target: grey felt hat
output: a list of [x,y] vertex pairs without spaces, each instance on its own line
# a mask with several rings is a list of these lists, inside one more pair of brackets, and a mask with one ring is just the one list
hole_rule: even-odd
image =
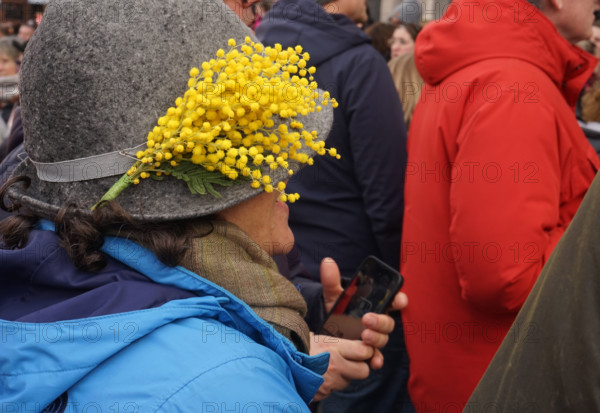
[[[16,184],[9,191],[9,197],[41,216],[53,218],[63,205],[74,202],[83,207],[93,206],[135,160],[118,155],[120,151],[144,144],[148,133],[177,97],[186,92],[189,69],[213,58],[219,48],[227,48],[227,40],[232,37],[241,43],[246,35],[257,41],[252,33],[221,0],[149,0],[126,2],[115,0],[59,0],[48,3],[42,22],[27,46],[21,69],[21,97],[25,148],[30,158],[22,162],[12,175],[26,175],[32,180],[29,188]],[[212,214],[259,194],[262,190],[251,188],[250,182],[229,187],[217,187],[223,198],[216,198],[210,195],[192,195],[185,182],[167,176],[163,181],[145,180],[140,185],[132,185],[118,196],[117,201],[136,218],[146,221],[162,221],[191,218]],[[323,111],[301,118],[307,130],[317,130],[321,139],[327,137],[333,118],[330,106],[324,106]],[[269,172],[274,182],[288,178],[287,171],[282,168]],[[290,169],[298,170],[300,165],[290,162]]]

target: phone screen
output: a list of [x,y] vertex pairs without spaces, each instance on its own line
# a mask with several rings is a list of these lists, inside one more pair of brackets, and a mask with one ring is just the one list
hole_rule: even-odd
[[382,313],[387,309],[402,284],[403,278],[397,271],[373,256],[369,256],[363,262],[357,271],[350,284],[344,291],[332,309],[319,333],[346,339],[359,339],[364,328],[361,322],[361,317],[368,312]]

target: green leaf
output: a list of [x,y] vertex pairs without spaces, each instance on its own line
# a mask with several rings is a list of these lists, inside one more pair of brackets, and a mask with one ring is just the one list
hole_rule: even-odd
[[182,162],[174,167],[169,165],[165,165],[160,168],[177,178],[186,182],[192,194],[206,195],[208,193],[217,198],[222,198],[221,194],[213,187],[216,185],[227,187],[248,182],[251,178],[240,176],[235,180],[230,179],[218,171],[207,171],[204,167],[188,162]]
[[197,194],[204,195],[206,194],[206,189],[202,181],[198,179],[192,179],[188,184],[188,186],[191,186]]
[[212,195],[218,198],[221,198],[221,195],[215,190],[214,190],[213,186],[209,183],[207,183],[206,186],[207,191]]

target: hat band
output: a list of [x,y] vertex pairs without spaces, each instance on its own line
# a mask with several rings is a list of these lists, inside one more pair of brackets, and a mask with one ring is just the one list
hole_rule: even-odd
[[122,150],[81,158],[57,162],[47,163],[38,162],[29,158],[36,169],[38,178],[43,181],[60,183],[84,181],[125,174],[132,165],[132,160],[138,161],[135,155],[138,149],[146,146],[146,142],[134,147]]

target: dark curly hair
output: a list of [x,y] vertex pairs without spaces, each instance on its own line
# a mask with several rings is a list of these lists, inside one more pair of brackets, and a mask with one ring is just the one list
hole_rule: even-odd
[[[204,235],[194,233],[196,227],[191,220],[150,223],[136,220],[115,201],[111,201],[94,210],[92,214],[85,213],[83,208],[75,204],[69,204],[62,207],[54,219],[56,232],[60,239],[60,246],[65,250],[76,267],[81,270],[96,272],[102,269],[107,263],[107,257],[100,251],[106,235],[115,235],[127,238],[133,237],[135,241],[154,252],[159,260],[169,266],[175,266],[180,263],[189,247],[191,238]],[[0,233],[4,249],[20,249],[26,245],[30,233],[41,218],[25,210],[14,199],[9,199],[10,205],[5,204],[8,189],[15,184],[30,185],[30,179],[24,176],[10,178],[0,189],[0,207],[4,210],[15,214],[0,222]]]

